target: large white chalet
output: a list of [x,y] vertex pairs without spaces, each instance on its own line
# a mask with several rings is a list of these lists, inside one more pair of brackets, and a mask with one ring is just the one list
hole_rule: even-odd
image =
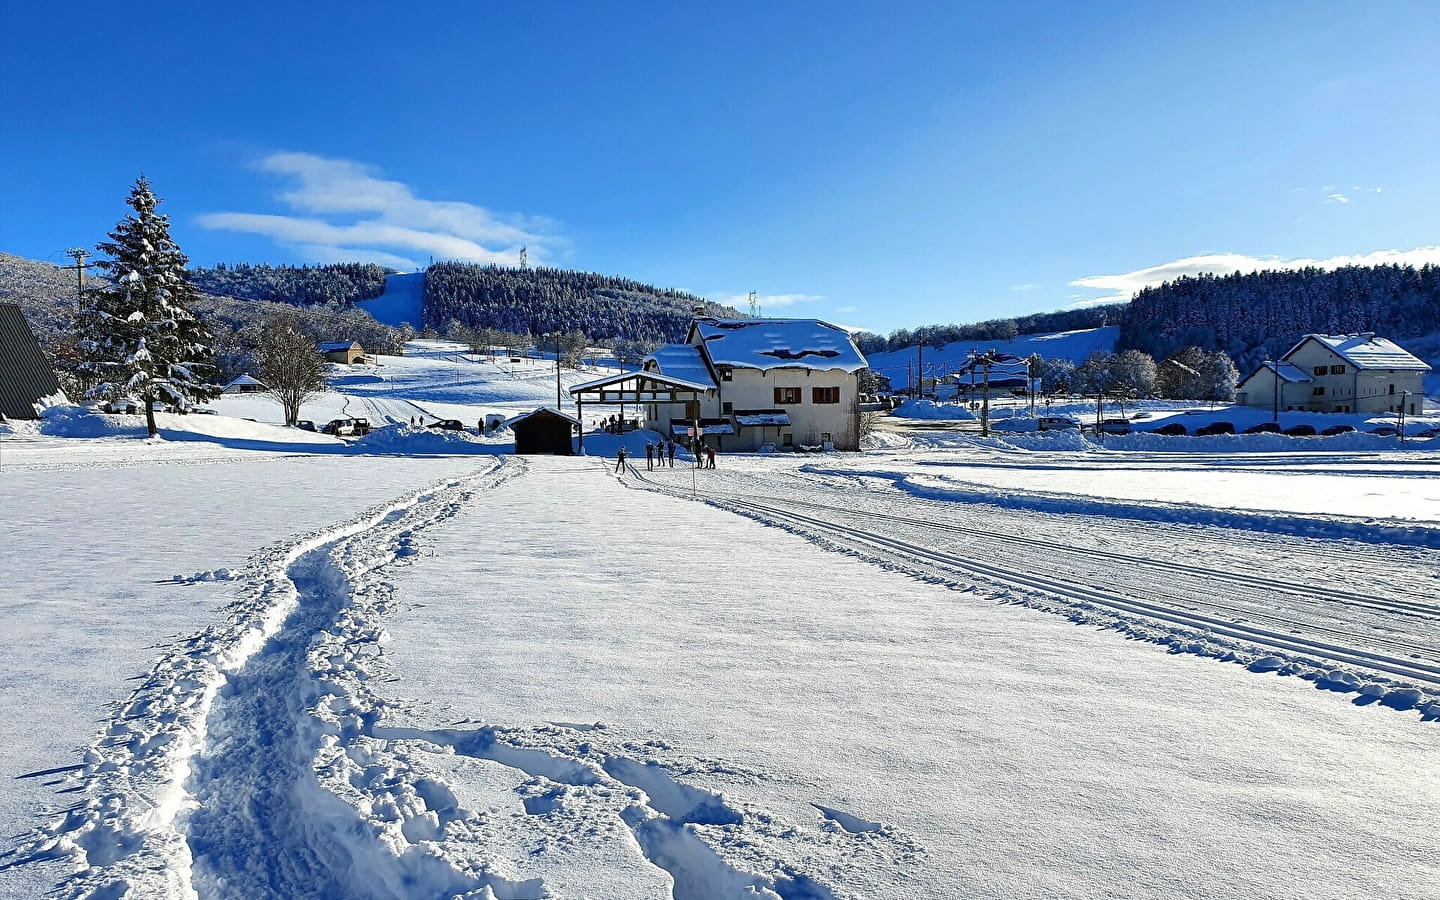
[[752,451],[771,444],[777,448],[830,445],[839,450],[858,450],[858,372],[868,364],[846,330],[816,319],[721,319],[697,316],[691,323],[685,343],[662,346],[644,360],[645,370],[707,387],[701,399],[688,404],[647,404],[646,426],[667,434],[684,435],[697,421],[706,440],[722,450]]
[[1424,396],[1423,377],[1432,367],[1390,341],[1369,333],[1347,335],[1308,334],[1278,361],[1267,361],[1237,385],[1236,404],[1288,411],[1379,413],[1388,412],[1422,413]]

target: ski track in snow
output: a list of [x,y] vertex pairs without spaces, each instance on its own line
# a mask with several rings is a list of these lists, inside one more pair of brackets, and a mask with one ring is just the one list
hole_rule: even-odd
[[[1190,653],[1240,664],[1256,672],[1298,676],[1327,691],[1356,694],[1355,703],[1375,703],[1401,711],[1417,711],[1425,721],[1440,721],[1440,661],[1433,643],[1396,630],[1397,636],[1363,630],[1368,626],[1327,624],[1304,613],[1308,593],[1329,604],[1350,604],[1418,622],[1410,631],[1426,635],[1440,616],[1440,606],[1427,602],[1364,596],[1336,587],[1297,580],[1284,584],[1242,572],[1231,573],[1055,544],[1027,537],[985,534],[1000,541],[1000,553],[971,546],[957,552],[945,544],[947,530],[982,534],[957,522],[934,522],[868,510],[859,479],[875,476],[890,482],[893,474],[846,470],[833,472],[806,466],[792,486],[802,491],[798,496],[768,497],[755,493],[761,485],[747,482],[744,493],[730,493],[722,482],[693,496],[687,483],[666,484],[632,469],[630,483],[679,497],[693,498],[796,534],[820,546],[962,590],[990,587],[994,599],[1067,616],[1076,623],[1115,629],[1125,635],[1162,644],[1174,652]],[[1079,581],[1052,567],[1056,553],[1065,551],[1138,563],[1166,574],[1145,593],[1130,592],[1126,583]],[[1293,594],[1283,614],[1227,602],[1217,583],[1225,580],[1273,598]],[[1192,576],[1208,584],[1202,596],[1168,584]],[[892,536],[898,525],[905,537]]]
[[526,818],[541,821],[575,811],[591,820],[583,839],[613,842],[617,829],[625,834],[634,857],[654,867],[673,900],[834,900],[845,873],[833,860],[882,859],[910,866],[925,852],[897,830],[817,803],[818,822],[797,824],[680,781],[676,773],[691,770],[753,777],[725,764],[688,761],[658,741],[635,743],[608,736],[602,724],[432,729],[386,723],[409,708],[376,692],[386,680],[383,619],[395,606],[387,571],[421,552],[416,539],[423,530],[451,517],[476,494],[526,471],[524,461],[493,461],[478,475],[441,482],[370,511],[350,523],[304,536],[258,554],[237,578],[248,586],[227,620],[169,646],[84,755],[82,766],[56,769],[76,803],[0,856],[0,869],[40,860],[68,860],[76,871],[56,885],[51,896],[85,900],[120,900],[125,897],[265,900],[269,898],[459,898],[521,900],[553,896],[540,877],[526,874],[524,856],[506,852],[494,811],[466,809],[445,780],[443,756],[484,760],[509,769]]

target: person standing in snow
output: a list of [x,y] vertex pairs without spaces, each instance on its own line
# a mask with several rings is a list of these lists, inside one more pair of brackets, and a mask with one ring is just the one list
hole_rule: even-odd
[[654,448],[652,443],[648,439],[645,445],[645,450],[647,462],[647,470],[653,470],[654,464]]
[[628,454],[626,449],[622,446],[617,453],[617,460],[615,468],[615,473],[620,473],[624,470]]
[[675,443],[672,438],[666,441],[666,449],[668,457],[668,466],[673,469],[675,457]]
[[716,469],[716,450],[707,446],[706,450],[707,468],[712,469]]

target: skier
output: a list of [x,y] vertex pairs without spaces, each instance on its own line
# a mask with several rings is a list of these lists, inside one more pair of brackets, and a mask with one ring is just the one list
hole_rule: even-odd
[[672,438],[667,441],[666,447],[668,458],[668,465],[670,468],[674,468],[675,452],[676,452],[675,443]]
[[625,467],[628,454],[626,449],[622,446],[617,453],[617,460],[615,468],[615,473],[622,473]]
[[647,470],[653,470],[654,464],[654,448],[651,442],[647,440],[645,446],[645,450],[647,462]]

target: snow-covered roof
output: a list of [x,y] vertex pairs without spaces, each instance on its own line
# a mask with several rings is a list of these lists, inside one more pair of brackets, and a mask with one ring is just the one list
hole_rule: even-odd
[[224,389],[228,390],[231,388],[243,386],[255,386],[266,387],[263,383],[248,374],[243,374],[238,376],[226,385]]
[[1312,378],[1297,366],[1287,362],[1279,362],[1267,367],[1274,369],[1276,375],[1283,380],[1293,383],[1311,382]]
[[564,419],[568,421],[577,427],[581,427],[581,423],[578,419],[557,410],[552,407],[544,406],[531,411],[514,416],[504,421],[503,426],[508,428],[517,423],[541,413],[548,413]]
[[787,412],[783,410],[737,410],[734,414],[735,420],[741,427],[789,426],[791,422]]
[[[699,429],[700,435],[733,435],[735,431],[733,426],[727,422],[716,422],[712,420],[710,424],[702,422]],[[671,420],[671,434],[677,436],[685,436],[689,434],[689,429],[694,425],[689,420]]]
[[1404,370],[1429,371],[1431,367],[1391,341],[1368,332],[1359,334],[1341,335],[1308,334],[1284,356],[1288,358],[1308,340],[1313,339],[1329,349],[1359,370]]
[[669,376],[714,388],[715,384],[699,347],[691,344],[670,344],[659,347],[644,359],[645,363],[655,363],[659,372]]
[[698,318],[692,321],[689,344],[697,334],[712,365],[767,370],[777,368],[840,369],[854,373],[868,364],[846,330],[816,319],[778,319],[774,318],[730,319]]
[[653,372],[631,371],[611,375],[572,386],[569,390],[570,394],[607,386],[642,377],[658,383],[688,390],[703,391],[714,390],[714,384],[697,383],[693,381]]
[[358,345],[355,341],[333,341],[331,342],[319,342],[316,347],[322,352],[335,352],[343,350],[348,350]]

